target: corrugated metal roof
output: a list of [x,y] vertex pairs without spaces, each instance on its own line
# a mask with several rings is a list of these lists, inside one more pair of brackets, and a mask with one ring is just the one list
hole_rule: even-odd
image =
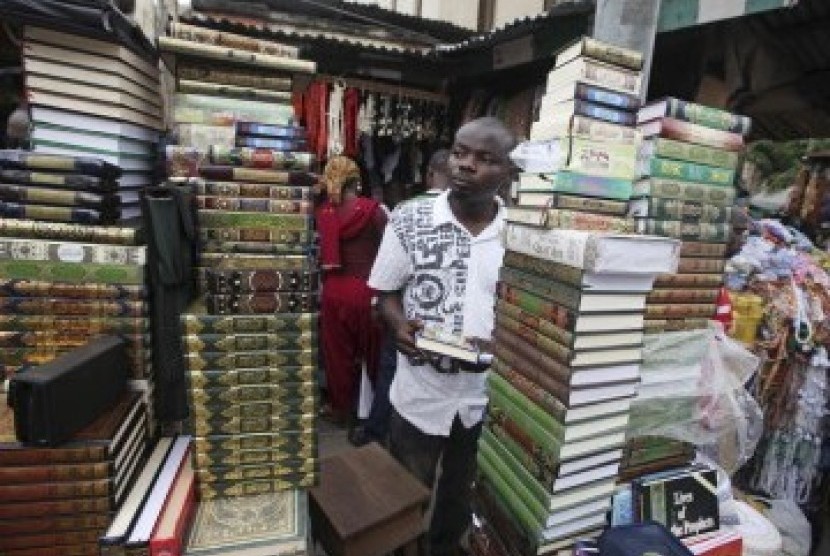
[[517,19],[495,28],[489,32],[475,35],[461,42],[437,46],[435,51],[453,54],[481,49],[522,36],[541,28],[554,24],[557,19],[574,16],[592,16],[595,9],[595,2],[591,0],[563,0],[549,10],[536,15]]
[[304,26],[297,23],[272,23],[242,16],[228,14],[192,12],[188,15],[179,17],[182,22],[195,24],[225,31],[293,42],[314,41],[324,41],[339,45],[357,46],[369,50],[422,57],[430,56],[433,51],[432,47],[396,40],[392,37],[384,36],[373,37],[366,34],[349,33],[343,30],[335,31]]

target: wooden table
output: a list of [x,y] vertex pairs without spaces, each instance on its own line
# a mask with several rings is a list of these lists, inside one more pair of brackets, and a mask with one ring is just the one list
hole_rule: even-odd
[[430,496],[428,489],[409,473],[385,450],[373,443],[362,447],[352,449],[321,461],[320,485],[310,490],[310,514],[313,538],[321,544],[328,556],[384,556],[402,547],[407,555],[417,553],[414,540],[423,533],[423,515]]

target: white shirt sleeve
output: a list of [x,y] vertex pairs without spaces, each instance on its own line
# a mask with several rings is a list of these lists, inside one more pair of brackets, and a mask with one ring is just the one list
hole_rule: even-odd
[[402,289],[406,284],[411,274],[411,265],[409,257],[394,229],[391,221],[385,229],[381,244],[368,281],[369,287],[379,291],[397,291]]

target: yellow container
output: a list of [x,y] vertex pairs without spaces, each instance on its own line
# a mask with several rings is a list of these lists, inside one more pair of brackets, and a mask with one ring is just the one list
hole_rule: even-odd
[[752,319],[760,320],[763,316],[765,307],[763,298],[757,295],[749,293],[733,293],[731,296],[733,312]]
[[729,335],[733,338],[746,344],[752,344],[756,341],[759,327],[763,318],[763,310],[759,316],[741,314],[737,312],[733,313],[733,321],[732,328]]

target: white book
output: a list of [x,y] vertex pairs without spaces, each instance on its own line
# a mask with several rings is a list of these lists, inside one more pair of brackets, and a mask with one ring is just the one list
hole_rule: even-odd
[[140,423],[129,440],[129,444],[125,448],[122,459],[120,460],[121,468],[116,471],[116,476],[114,481],[115,489],[115,498],[116,505],[120,504],[126,494],[131,479],[133,478],[138,466],[143,460],[142,456],[147,446],[148,428],[149,415],[144,415]]
[[632,331],[589,334],[579,334],[574,337],[573,349],[578,350],[607,348],[618,347],[634,347],[643,345],[644,333],[641,329]]
[[131,526],[137,516],[152,485],[161,469],[173,442],[172,438],[162,437],[158,442],[150,457],[145,464],[140,474],[106,533],[99,540],[99,544],[103,547],[121,544],[125,541]]
[[28,75],[37,76],[54,77],[58,76],[63,79],[94,86],[101,86],[130,94],[160,107],[162,103],[161,94],[157,87],[153,91],[122,76],[71,65],[67,63],[57,62],[31,57],[26,57],[25,62],[25,68]]
[[[586,388],[606,384],[633,381],[639,381],[640,376],[639,367],[639,362],[627,364],[616,364],[611,366],[597,367],[592,367],[580,369],[575,368],[572,370],[570,382],[571,386],[575,388],[583,387]],[[640,353],[640,350],[634,349],[634,353]],[[571,368],[576,367],[572,363]]]
[[583,504],[589,501],[601,499],[607,499],[610,501],[616,486],[616,478],[608,480],[604,480],[553,496],[550,501],[549,508],[551,512],[561,511],[567,509]]
[[[599,386],[581,389],[573,389],[570,393],[569,400],[569,411],[572,411],[580,406],[587,406],[616,399],[631,398],[637,395],[639,385],[639,381],[630,381],[632,382]],[[611,444],[605,446],[606,448]]]
[[639,95],[642,82],[642,76],[641,72],[623,68],[581,56],[551,71],[548,76],[546,91],[552,91],[567,83],[578,81],[591,85],[631,94]]
[[109,137],[121,137],[147,143],[156,144],[159,140],[159,132],[154,129],[117,120],[88,115],[79,114],[61,109],[39,106],[31,106],[32,122],[36,127],[41,124],[58,129],[67,129],[72,130],[80,128],[91,134],[98,134]]
[[587,502],[569,509],[552,513],[547,519],[545,527],[550,528],[566,524],[568,522],[587,517],[600,513],[606,513],[610,508],[611,500],[607,499],[602,499]]
[[27,43],[32,41],[56,46],[63,50],[70,48],[75,51],[98,54],[111,58],[115,58],[129,65],[149,78],[159,80],[159,70],[158,66],[139,56],[129,49],[117,43],[83,37],[76,34],[70,34],[43,28],[31,26],[25,26],[25,36]]
[[162,509],[180,468],[185,462],[190,450],[191,436],[179,436],[174,442],[141,511],[125,543],[127,547],[146,545],[154,530]]
[[43,142],[60,143],[68,145],[76,145],[88,149],[100,150],[130,154],[146,157],[154,157],[156,153],[156,146],[152,143],[144,142],[108,135],[89,133],[84,130],[51,127],[34,124],[32,131],[32,140],[36,142]]
[[583,457],[607,450],[610,447],[621,445],[625,442],[626,436],[626,432],[624,429],[599,436],[565,443],[561,448],[559,456],[560,461],[567,461]]
[[551,541],[565,538],[583,531],[605,526],[606,522],[605,512],[600,513],[592,516],[582,518],[556,526],[544,529],[541,533],[542,538],[546,541]]
[[628,235],[557,229],[543,229],[509,223],[505,226],[504,237],[505,248],[532,256],[598,273],[663,274],[675,273],[678,265],[681,242],[673,239],[651,236]]
[[553,492],[554,494],[572,489],[581,486],[602,480],[615,478],[619,469],[619,462],[613,462],[595,468],[583,471],[566,476],[560,476],[555,480]]
[[[598,417],[592,420],[579,423],[572,423],[566,424],[564,438],[564,442],[568,442],[585,439],[605,434],[612,431],[618,431],[626,428],[629,421],[629,413],[620,413],[618,414],[602,417]],[[560,470],[560,474],[563,474]]]
[[623,448],[616,448],[579,459],[561,463],[558,470],[560,476],[565,476],[609,463],[621,461],[623,454]]
[[160,117],[163,110],[159,103],[151,102],[137,96],[124,92],[115,89],[69,81],[63,79],[34,75],[28,75],[26,79],[27,89],[31,91],[42,91],[64,95],[91,101],[104,103],[137,111],[154,118]]

